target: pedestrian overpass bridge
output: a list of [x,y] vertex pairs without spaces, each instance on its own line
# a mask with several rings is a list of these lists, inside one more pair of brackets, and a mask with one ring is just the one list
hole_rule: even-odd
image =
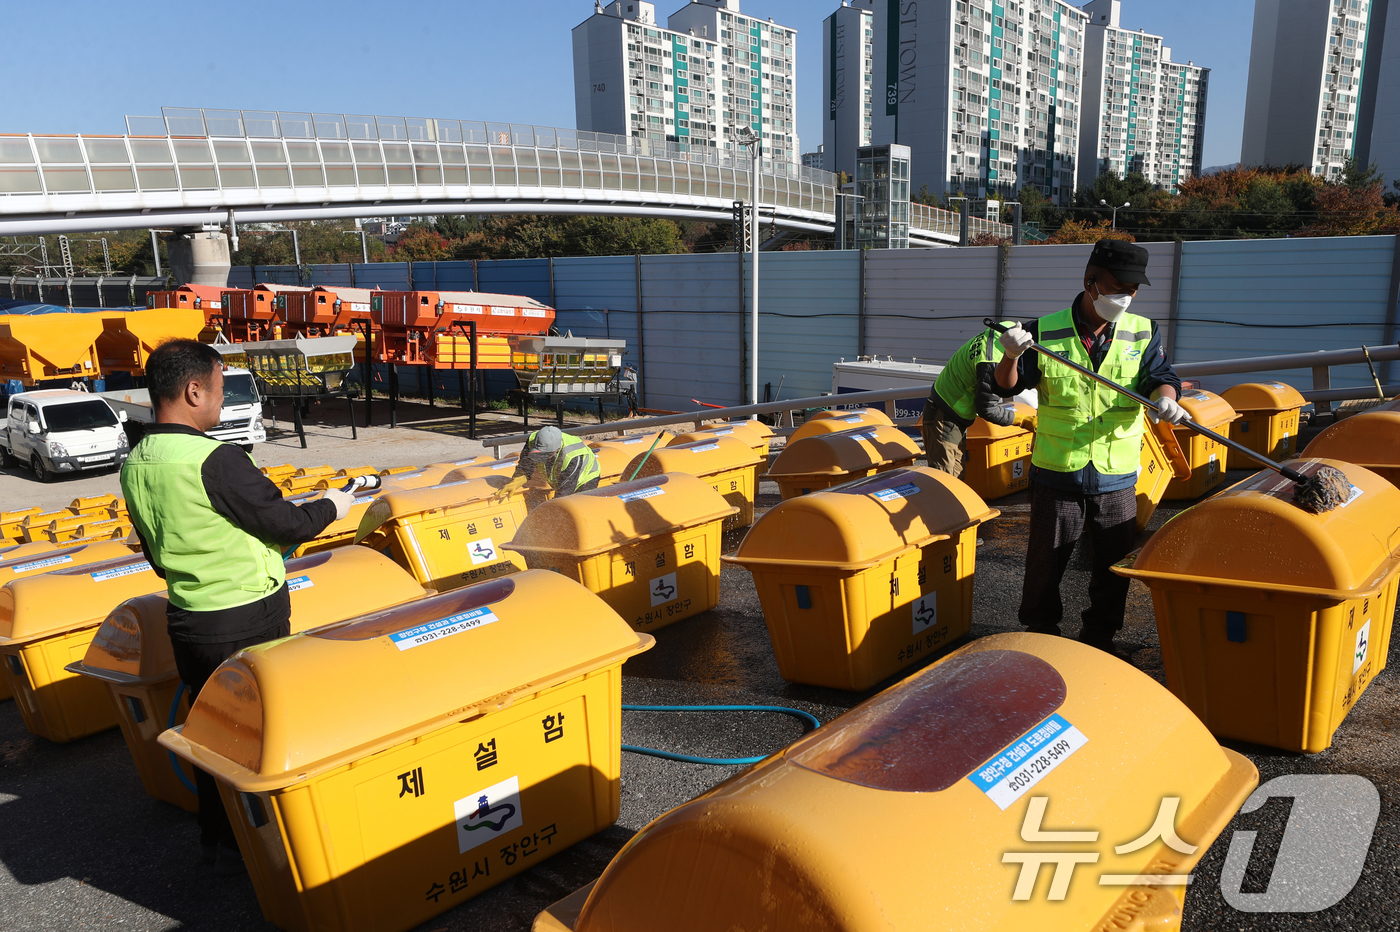
[[[142,228],[235,228],[239,224],[405,215],[496,214],[590,214],[731,222],[734,202],[753,197],[752,162],[715,149],[558,128],[449,120],[299,113],[165,109],[161,117],[127,117],[127,135],[0,135],[0,236],[51,234]],[[789,231],[833,232],[838,213],[836,175],[784,162],[762,161],[757,182],[761,222]],[[959,241],[959,214],[911,203],[910,242],[920,246],[952,245]],[[971,217],[969,237],[984,232],[1010,236],[1010,226]]]

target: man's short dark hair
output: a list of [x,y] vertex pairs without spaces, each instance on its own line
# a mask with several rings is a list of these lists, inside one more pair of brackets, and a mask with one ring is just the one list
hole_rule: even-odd
[[162,404],[177,401],[190,381],[206,382],[211,379],[214,369],[222,367],[222,357],[212,346],[189,339],[173,339],[160,345],[148,357],[145,369],[148,390],[154,403]]

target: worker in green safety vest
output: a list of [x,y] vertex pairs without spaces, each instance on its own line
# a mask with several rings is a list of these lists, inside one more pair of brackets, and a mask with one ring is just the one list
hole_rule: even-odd
[[1083,277],[1084,289],[1068,308],[1002,334],[999,341],[1005,354],[996,367],[996,383],[1008,394],[1035,388],[1039,401],[1030,486],[1031,510],[1027,557],[1019,619],[1029,631],[1059,635],[1063,609],[1060,585],[1075,546],[1087,528],[1093,551],[1088,589],[1089,607],[1083,611],[1079,640],[1113,653],[1113,638],[1122,627],[1129,580],[1111,572],[1111,567],[1132,549],[1136,535],[1136,483],[1141,454],[1142,406],[1076,371],[1026,351],[1033,341],[1158,403],[1158,418],[1177,425],[1188,416],[1177,400],[1181,382],[1167,359],[1155,321],[1127,312],[1140,285],[1147,285],[1148,250],[1128,242],[1105,239],[1095,244]]
[[528,436],[511,481],[495,493],[494,498],[504,498],[522,488],[533,474],[545,479],[554,491],[556,498],[597,488],[601,475],[596,455],[586,442],[574,436],[564,434],[557,426],[546,426]]
[[[996,335],[988,328],[980,332],[954,352],[931,388],[920,423],[928,466],[960,478],[963,472],[966,455],[966,433],[978,416],[998,426],[1009,426],[1017,421],[1016,407],[1004,398],[995,378],[995,369],[1003,354]],[[1008,325],[1015,321],[1003,321]]]
[[[236,651],[290,634],[290,601],[281,550],[315,538],[333,521],[347,516],[354,497],[336,489],[300,506],[284,500],[280,489],[257,469],[251,457],[237,446],[206,436],[219,422],[224,400],[222,358],[211,346],[184,338],[163,343],[147,358],[146,377],[155,417],[122,468],[120,482],[135,532],[154,571],[166,581],[168,630],[177,671],[190,693],[191,704],[215,669]],[[204,859],[221,875],[240,872],[244,866],[214,778],[196,768],[199,803],[198,818]]]

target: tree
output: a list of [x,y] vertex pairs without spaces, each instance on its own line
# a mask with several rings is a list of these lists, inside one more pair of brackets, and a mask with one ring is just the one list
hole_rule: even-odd
[[1109,220],[1100,220],[1096,224],[1072,219],[1064,222],[1055,233],[1050,236],[1045,244],[1091,244],[1103,239],[1111,239],[1135,242],[1135,236],[1125,231],[1112,229]]
[[428,226],[411,228],[399,236],[397,242],[389,248],[389,256],[395,261],[442,261],[452,257],[449,240]]

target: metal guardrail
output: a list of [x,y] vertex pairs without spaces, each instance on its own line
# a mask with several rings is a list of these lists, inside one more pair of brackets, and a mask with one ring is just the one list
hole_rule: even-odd
[[[684,424],[693,425],[697,430],[707,421],[719,421],[750,417],[755,415],[852,405],[863,405],[892,400],[927,397],[928,388],[915,387],[825,395],[800,399],[712,409],[643,418],[627,419],[604,424],[583,426],[568,429],[564,432],[579,437]],[[491,447],[499,456],[500,447],[526,443],[527,434],[485,439],[482,445]]]
[[[1175,371],[1182,377],[1240,374],[1250,372],[1297,369],[1312,369],[1312,390],[1301,392],[1306,401],[1312,402],[1319,413],[1329,412],[1332,401],[1370,398],[1375,396],[1375,386],[1347,389],[1332,389],[1330,367],[1336,365],[1365,364],[1369,362],[1387,362],[1400,359],[1400,345],[1387,345],[1373,348],[1369,347],[1200,362],[1175,365]],[[1396,386],[1384,385],[1381,393],[1392,394],[1397,390]]]

